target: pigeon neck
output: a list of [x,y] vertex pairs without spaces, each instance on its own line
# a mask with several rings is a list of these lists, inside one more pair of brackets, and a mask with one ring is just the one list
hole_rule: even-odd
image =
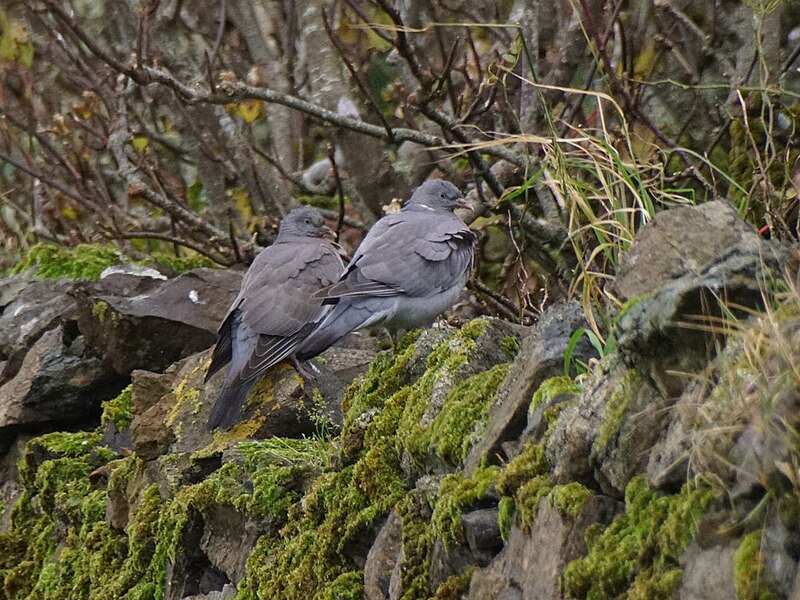
[[442,210],[421,202],[416,202],[408,205],[404,209],[404,211],[423,212],[437,212]]

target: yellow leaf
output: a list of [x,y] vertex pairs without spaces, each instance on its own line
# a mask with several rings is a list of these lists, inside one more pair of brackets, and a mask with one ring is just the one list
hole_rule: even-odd
[[18,21],[10,21],[4,11],[0,10],[0,62],[5,62],[18,63],[28,68],[32,63],[34,53],[33,44],[27,29],[24,24]]
[[500,215],[493,215],[489,217],[478,216],[470,225],[470,228],[474,230],[481,230],[490,225],[495,225],[500,223],[503,221],[503,217]]
[[142,153],[147,149],[149,142],[148,137],[141,135],[135,135],[132,140],[132,144],[134,148],[138,153]]
[[237,187],[227,190],[227,194],[230,198],[233,205],[243,218],[244,222],[250,225],[254,216],[252,208],[252,203],[249,194],[245,188],[241,187]]
[[81,102],[77,102],[73,103],[73,111],[77,117],[83,120],[87,120],[91,118],[100,106],[100,98],[93,92],[89,90],[84,90],[81,97]]
[[263,108],[262,102],[258,100],[246,100],[236,105],[235,114],[240,117],[248,123],[252,123],[261,115]]
[[71,206],[67,205],[62,208],[61,212],[64,217],[71,220],[75,220],[78,219],[79,215],[75,208]]

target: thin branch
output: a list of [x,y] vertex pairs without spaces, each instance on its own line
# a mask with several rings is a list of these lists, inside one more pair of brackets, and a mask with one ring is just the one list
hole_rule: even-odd
[[328,154],[332,169],[336,186],[339,203],[336,227],[335,230],[335,242],[339,243],[340,233],[344,223],[345,211],[345,205],[344,192],[337,164],[335,158],[335,151],[334,146],[330,143],[328,150]]
[[347,5],[352,9],[363,22],[369,26],[373,33],[386,42],[393,44],[393,38],[385,32],[383,28],[378,26],[376,23],[372,22],[360,6],[353,0],[346,0]]
[[65,186],[42,173],[36,171],[31,168],[0,152],[0,160],[10,164],[19,170],[40,181],[49,187],[57,190],[93,212],[97,211],[92,202],[83,197]]
[[113,239],[153,239],[170,243],[190,249],[222,266],[231,266],[236,263],[228,259],[213,254],[201,246],[190,241],[177,237],[155,232],[143,231],[113,231],[106,234]]
[[217,31],[215,41],[208,59],[208,63],[209,71],[213,66],[213,64],[216,59],[223,38],[226,19],[226,0],[220,0],[219,17],[219,22]]

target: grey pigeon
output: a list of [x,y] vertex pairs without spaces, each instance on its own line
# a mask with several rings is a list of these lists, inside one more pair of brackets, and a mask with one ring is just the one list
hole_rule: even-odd
[[230,426],[254,384],[269,368],[292,354],[330,308],[312,296],[316,291],[337,281],[344,268],[337,246],[322,239],[325,234],[332,233],[317,210],[305,207],[293,210],[283,219],[275,242],[258,255],[244,276],[240,291],[218,331],[218,338],[205,381],[227,364],[231,364],[208,423],[210,429]]
[[442,312],[453,305],[465,284],[472,266],[475,236],[460,218],[453,213],[454,208],[466,205],[459,190],[447,181],[431,180],[422,184],[398,213],[385,216],[374,225],[359,247],[338,282],[316,294],[324,303],[335,305],[314,331],[297,349],[296,358],[306,360],[321,353],[351,331],[378,324],[405,329],[428,325]]

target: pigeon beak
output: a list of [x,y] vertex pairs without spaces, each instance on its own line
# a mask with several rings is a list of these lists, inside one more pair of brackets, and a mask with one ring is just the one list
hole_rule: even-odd
[[324,238],[335,240],[336,238],[336,234],[333,229],[324,224],[321,230],[323,235],[321,236]]
[[456,207],[469,210],[472,211],[473,207],[468,203],[466,199],[462,197],[463,198],[459,198],[456,202]]

